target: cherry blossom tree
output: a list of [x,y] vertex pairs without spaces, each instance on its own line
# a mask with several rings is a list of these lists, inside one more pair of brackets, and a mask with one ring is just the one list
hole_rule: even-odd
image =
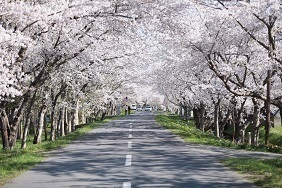
[[[27,2],[22,1],[16,2],[5,1],[1,7],[3,14],[1,17],[1,32],[7,36],[9,32],[20,37],[19,44],[15,43],[14,46],[19,45],[18,50],[14,47],[14,52],[6,54],[2,49],[0,53],[5,53],[5,59],[10,56],[15,63],[19,64],[18,66],[22,72],[16,73],[17,66],[13,66],[14,70],[9,73],[5,70],[5,75],[9,74],[13,77],[19,75],[20,78],[11,78],[11,82],[16,83],[10,86],[9,82],[5,82],[7,88],[1,96],[11,96],[5,101],[1,99],[1,115],[2,124],[9,128],[9,135],[6,136],[9,143],[11,149],[15,144],[17,128],[25,107],[32,103],[31,99],[34,93],[39,90],[53,78],[57,77],[56,71],[73,62],[87,63],[90,64],[88,59],[82,57],[90,57],[86,55],[92,52],[87,50],[94,50],[95,56],[92,61],[102,60],[106,47],[100,43],[104,40],[106,45],[110,41],[104,36],[122,33],[121,27],[133,18],[128,14],[123,14],[123,9],[118,10],[112,6],[114,2],[100,1],[77,1],[67,2],[69,1]],[[73,94],[72,101],[78,102],[79,94],[85,87],[81,82],[82,86],[72,79],[61,80],[56,82],[61,84],[56,94],[51,91],[51,96],[53,96],[52,108],[54,111],[56,101],[69,86],[65,87],[69,83],[76,83],[77,85]],[[14,101],[12,121],[6,122],[7,117],[6,110],[10,101]],[[26,81],[26,85],[17,83],[13,80]],[[22,41],[27,41],[33,45],[27,47]],[[25,90],[21,91],[19,87],[25,86]],[[15,96],[23,96],[16,100]],[[57,75],[66,76],[64,73]],[[44,101],[41,106],[46,106]],[[37,137],[40,137],[40,129]],[[117,28],[113,26],[118,23]],[[23,79],[28,77],[28,81]],[[14,40],[18,39],[15,36]],[[5,148],[7,144],[5,141]],[[22,60],[23,64],[20,64]],[[98,47],[103,46],[103,48]]]
[[[260,101],[267,101],[267,96],[271,96],[269,100],[278,107],[281,101],[279,93],[281,86],[279,68],[279,53],[277,42],[279,40],[279,28],[274,29],[277,22],[281,4],[277,1],[261,3],[254,1],[250,3],[243,2],[215,1],[213,3],[205,1],[201,2],[197,1],[193,6],[195,6],[199,15],[182,22],[178,20],[174,22],[170,21],[175,19],[168,19],[170,22],[166,25],[174,25],[174,31],[170,30],[173,39],[163,41],[164,46],[169,49],[178,49],[171,52],[165,51],[172,57],[169,63],[173,62],[172,68],[165,67],[167,74],[172,75],[167,81],[172,79],[170,78],[175,76],[176,80],[172,82],[168,82],[166,90],[161,83],[162,89],[166,91],[174,100],[178,101],[190,95],[185,92],[185,85],[193,80],[192,76],[195,71],[191,66],[195,60],[204,69],[209,69],[214,73],[209,73],[217,77],[211,86],[220,91],[224,91],[230,96],[225,96],[234,107],[232,114],[232,122],[236,122],[234,126],[235,140],[237,140],[242,131],[248,126],[249,121],[244,114],[251,113],[255,114],[252,121],[254,125],[252,137],[252,142],[254,142],[255,131],[257,134],[260,116],[259,112],[261,107]],[[184,56],[188,70],[193,70],[193,73],[186,73],[188,80],[181,73],[185,68],[176,68],[178,64],[183,63],[179,59]],[[179,50],[178,46],[184,44],[184,48],[188,48],[188,52],[198,57],[193,59],[185,57],[183,50]],[[194,87],[201,84],[206,85],[209,83],[205,78],[209,74],[205,73],[199,81],[189,85]],[[273,87],[271,94],[266,94],[266,84],[267,78],[271,78]],[[209,97],[205,95],[204,99],[210,98],[215,103],[217,92],[204,92],[212,94]],[[184,17],[185,11],[178,11],[178,17]],[[264,10],[271,12],[268,19],[261,13],[268,12]],[[276,43],[274,40],[272,29],[277,32]],[[217,120],[216,113],[214,113],[213,123],[217,125]],[[268,69],[274,70],[270,74],[266,75]],[[266,36],[266,39],[261,39],[256,36]],[[278,52],[270,52],[272,48],[278,51]],[[183,79],[184,86],[178,82]],[[158,80],[164,80],[164,77],[158,77]],[[177,89],[171,90],[173,84]],[[192,24],[187,28],[186,23]],[[180,72],[173,73],[175,70],[180,70]],[[189,92],[191,92],[191,88],[187,87]],[[201,96],[201,91],[196,96]],[[197,72],[202,69],[196,68]],[[175,95],[175,91],[180,92]],[[194,52],[189,50],[193,48]],[[190,11],[192,14],[193,7]],[[219,95],[221,99],[223,95]],[[192,27],[194,31],[189,28]]]
[[[281,109],[281,96],[279,93],[281,82],[280,75],[281,68],[279,47],[280,29],[276,24],[280,22],[281,16],[281,2],[277,1],[262,2],[258,1],[253,1],[249,3],[226,3],[220,2],[220,6],[224,9],[219,11],[221,16],[216,23],[220,23],[223,27],[217,26],[214,28],[219,28],[217,33],[212,35],[215,39],[208,53],[208,62],[211,68],[222,81],[228,90],[237,96],[247,96],[264,101],[266,110],[266,144],[269,144],[268,139],[270,124],[270,103]],[[226,39],[232,40],[230,48],[226,48]],[[220,47],[225,46],[223,50],[217,49],[217,42]],[[270,89],[270,85],[274,85],[272,92]],[[234,62],[236,67],[229,67]],[[219,40],[225,35],[224,40]],[[226,26],[230,28],[225,31]],[[235,34],[231,31],[237,31]],[[243,68],[240,71],[239,67]]]
[[24,125],[22,148],[26,147],[26,139],[30,123],[29,121],[36,122],[34,134],[34,143],[40,143],[42,134],[46,125],[44,118],[49,114],[51,127],[50,141],[74,131],[80,120],[88,119],[103,118],[108,114],[113,114],[118,94],[123,98],[130,93],[134,96],[133,88],[138,84],[155,85],[155,89],[166,96],[166,100],[180,107],[181,114],[187,119],[190,110],[193,110],[197,127],[204,131],[213,131],[217,137],[223,137],[225,127],[233,127],[233,133],[230,137],[235,141],[244,140],[244,132],[248,126],[252,126],[252,144],[255,144],[255,138],[259,129],[261,116],[266,115],[268,132],[270,124],[270,112],[278,108],[282,117],[281,88],[281,4],[280,0],[260,1],[228,1],[216,0],[212,1],[200,0],[194,1],[152,0],[144,1],[112,0],[34,1],[9,1],[4,0],[0,8],[0,97],[1,131],[4,148],[13,148],[20,129],[20,120]]

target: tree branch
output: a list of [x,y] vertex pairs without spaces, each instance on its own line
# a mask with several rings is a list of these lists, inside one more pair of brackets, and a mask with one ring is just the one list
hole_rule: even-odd
[[247,28],[242,25],[240,21],[236,20],[236,21],[245,32],[254,40],[263,47],[267,50],[269,51],[269,47],[261,41],[256,38]]

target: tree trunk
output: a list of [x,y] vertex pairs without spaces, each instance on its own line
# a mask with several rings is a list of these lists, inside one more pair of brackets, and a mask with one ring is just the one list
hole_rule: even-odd
[[81,123],[84,124],[86,123],[85,113],[83,109],[81,112]]
[[215,104],[214,119],[215,133],[216,137],[220,138],[219,122],[219,109],[220,99],[218,99],[218,100]]
[[236,142],[236,125],[235,120],[236,118],[234,114],[235,113],[233,108],[231,123],[232,123],[233,130],[233,134],[232,138],[233,136],[232,141],[235,142]]
[[23,134],[23,127],[24,117],[20,122],[18,127],[17,134],[17,139],[22,139],[23,135],[22,132]]
[[205,126],[204,125],[204,121],[205,107],[203,103],[201,101],[200,108],[200,112],[199,110],[200,115],[199,118],[200,130],[204,131]]
[[110,108],[109,113],[110,116],[113,116],[114,114],[114,105],[112,101],[110,101],[109,108]]
[[66,135],[70,133],[69,126],[70,128],[69,120],[68,111],[66,107],[65,109],[65,113],[64,111],[65,117],[65,133]]
[[37,89],[34,93],[32,98],[27,109],[25,118],[24,127],[23,135],[22,139],[21,148],[23,148],[21,149],[26,148],[26,141],[29,127],[30,121],[30,119],[31,109],[35,101],[35,96],[36,98]]
[[184,120],[187,121],[188,119],[188,107],[186,105],[182,108],[184,108]]
[[47,120],[45,115],[44,122],[44,133],[45,141],[49,140],[48,139],[47,125]]
[[[97,109],[96,114],[94,111],[94,121],[96,121],[97,120],[100,113],[100,109]],[[91,124],[93,122],[93,118],[91,116]]]
[[50,120],[51,118],[51,126],[50,137],[50,141],[52,141],[56,139],[56,125],[55,114],[57,102],[60,96],[62,97],[60,98],[64,98],[65,97],[65,93],[64,92],[67,87],[67,84],[66,84],[62,82],[61,85],[60,91],[54,96],[54,90],[51,90],[52,106],[51,115]]
[[60,136],[65,136],[65,107],[63,107],[61,111],[62,115],[61,113],[60,129]]
[[[74,122],[74,126],[79,125],[79,100],[76,101],[75,114],[74,112],[75,117]],[[75,126],[74,129],[75,131]]]
[[35,115],[35,111],[30,117],[29,123],[30,122],[29,124],[30,126],[28,133],[29,135],[33,135],[34,136],[35,135],[37,120],[33,117],[35,116],[34,113]]
[[53,105],[50,117],[50,122],[51,126],[50,124],[51,128],[50,135],[50,139],[48,140],[53,141],[55,140],[56,127],[56,123],[54,115],[55,117],[55,108]]
[[32,118],[33,125],[32,123],[33,127],[33,136],[35,136],[38,129],[39,122],[39,118],[40,114],[38,110],[36,110],[33,115],[33,120]]
[[193,113],[196,126],[197,129],[200,129],[199,115],[199,111],[198,108],[193,108]]
[[76,127],[75,126],[75,111],[71,110],[71,122],[70,127],[71,125],[71,131],[75,131]]
[[240,121],[237,116],[237,119],[235,116],[234,127],[235,125],[234,130],[235,128],[234,132],[235,130],[234,136],[234,140],[236,143],[240,143],[242,142],[241,137],[242,139],[242,127],[240,125]]
[[269,138],[271,123],[271,118],[270,105],[271,103],[270,98],[271,82],[271,72],[269,69],[267,72],[267,98],[265,102],[266,113],[266,117],[265,132],[265,145],[269,146]]
[[69,132],[68,128],[69,124],[68,126],[68,120],[67,107],[65,107],[64,110],[64,132],[66,136]]
[[258,135],[259,128],[260,122],[260,111],[258,100],[253,98],[252,100],[254,105],[254,111],[252,124],[251,135],[251,145],[257,145],[256,140],[256,135]]
[[106,110],[103,110],[101,116],[101,121],[103,121],[105,119],[107,112]]
[[36,132],[34,137],[33,144],[37,144],[41,143],[42,132],[43,132],[45,118],[46,106],[43,104],[40,110],[39,116],[39,120]]
[[20,122],[23,111],[30,97],[31,91],[28,92],[22,96],[22,100],[19,105],[19,108],[17,108],[17,111],[13,117],[12,121],[11,122],[9,128],[10,126],[9,139],[9,145],[10,149],[13,149],[14,145],[15,146],[17,138],[17,128]]
[[235,102],[232,107],[232,113],[231,111],[232,115],[231,122],[233,128],[233,132],[232,141],[235,142],[237,141],[237,134],[236,136],[237,132],[236,133],[237,129],[236,122],[237,121],[236,102]]
[[56,131],[56,127],[55,114],[57,102],[60,96],[66,87],[62,83],[60,91],[54,96],[54,92],[55,91],[51,90],[52,106],[50,120],[51,126],[50,137],[50,141],[51,141],[55,140],[56,136],[55,137]]
[[180,108],[179,112],[179,116],[181,117],[182,120],[183,118],[183,113],[184,115],[183,110],[182,104],[180,104],[179,110]]
[[0,109],[1,116],[0,117],[0,125],[1,131],[2,141],[3,149],[5,150],[9,149],[9,123],[7,115],[5,110],[4,109]]
[[72,119],[70,111],[67,110],[66,115],[67,115],[68,127],[68,133],[71,133],[72,131]]
[[237,143],[240,142],[241,142],[241,138],[242,130],[244,127],[245,126],[240,126],[241,124],[241,120],[244,107],[244,106],[246,102],[247,98],[245,98],[243,102],[240,105],[240,109],[237,110],[236,107],[237,102],[235,101],[233,105],[233,121],[232,119],[233,127],[233,132],[234,130],[233,137],[233,141]]
[[280,126],[282,126],[282,107],[279,107],[280,115],[280,119],[281,123]]
[[28,132],[29,126],[31,123],[31,118],[30,116],[29,118],[30,113],[28,113],[29,115],[26,115],[25,121],[24,128],[23,136],[21,146],[22,149],[26,148],[26,143]]
[[[230,116],[232,109],[231,111],[228,107],[228,112],[227,113],[223,119],[221,123],[220,130],[219,128],[220,132],[220,137],[224,137],[224,132],[227,125],[230,120]],[[218,111],[221,112],[221,110]]]
[[59,138],[60,136],[61,125],[62,117],[62,109],[60,109],[59,114],[57,121],[56,136],[56,138]]

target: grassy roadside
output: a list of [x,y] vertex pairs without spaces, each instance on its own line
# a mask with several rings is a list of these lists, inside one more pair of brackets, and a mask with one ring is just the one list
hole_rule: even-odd
[[[228,140],[220,139],[214,136],[210,133],[204,133],[200,130],[196,129],[193,121],[188,122],[188,123],[182,120],[177,116],[158,115],[155,120],[164,127],[168,129],[173,133],[177,135],[183,139],[187,142],[197,144],[209,145],[223,147],[238,149],[245,149],[255,151],[273,151],[278,153],[282,153],[282,150],[278,148],[268,148],[264,146],[254,147],[250,146],[246,144],[240,145],[235,144]],[[250,158],[246,159],[238,158],[230,158],[222,161],[224,164],[235,170],[239,171],[244,174],[258,186],[264,188],[273,187],[277,188],[282,187],[282,159],[256,159]],[[280,131],[281,127],[272,132],[270,140],[273,140],[277,142],[282,140],[282,132]]]
[[245,174],[251,180],[259,187],[266,188],[282,188],[282,159],[262,159],[240,158],[231,158],[223,161],[224,164],[232,169],[239,171],[241,173]]
[[156,115],[156,121],[164,127],[168,129],[173,133],[177,135],[186,141],[186,142],[198,144],[208,145],[224,147],[232,148],[237,149],[244,149],[252,151],[270,152],[277,153],[281,153],[282,155],[282,145],[275,145],[280,142],[279,141],[281,142],[282,138],[282,128],[277,128],[273,130],[271,130],[270,136],[270,140],[276,143],[269,147],[263,146],[265,145],[253,146],[245,143],[243,144],[236,144],[229,140],[224,139],[220,139],[214,136],[213,133],[209,132],[203,132],[195,128],[194,122],[192,121],[187,122],[182,120],[177,116],[158,115],[157,117]]
[[32,139],[28,139],[27,148],[25,149],[19,149],[20,145],[20,141],[19,140],[16,147],[13,151],[8,151],[0,150],[0,186],[4,184],[11,179],[29,169],[35,165],[40,162],[47,156],[49,151],[55,150],[63,147],[94,129],[95,128],[102,125],[110,119],[107,119],[102,122],[97,122],[86,125],[78,129],[74,132],[63,137],[61,137],[57,140],[52,142],[48,141],[42,141],[42,143],[37,145],[32,145]]
[[156,121],[164,127],[168,129],[173,133],[177,135],[183,139],[187,142],[191,143],[209,145],[227,147],[235,148],[237,146],[234,144],[230,141],[216,138],[212,133],[205,132],[199,131],[201,130],[196,129],[193,121],[189,121],[188,123],[182,120],[177,116],[176,116],[157,115],[159,116],[156,116]]

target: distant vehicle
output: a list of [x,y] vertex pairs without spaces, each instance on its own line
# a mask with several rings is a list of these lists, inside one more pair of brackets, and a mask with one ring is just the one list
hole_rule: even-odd
[[130,107],[131,110],[136,110],[136,104],[131,104]]
[[141,105],[137,105],[136,111],[137,110],[138,111],[142,111],[143,110]]
[[152,107],[148,105],[145,107],[145,111],[152,111]]

